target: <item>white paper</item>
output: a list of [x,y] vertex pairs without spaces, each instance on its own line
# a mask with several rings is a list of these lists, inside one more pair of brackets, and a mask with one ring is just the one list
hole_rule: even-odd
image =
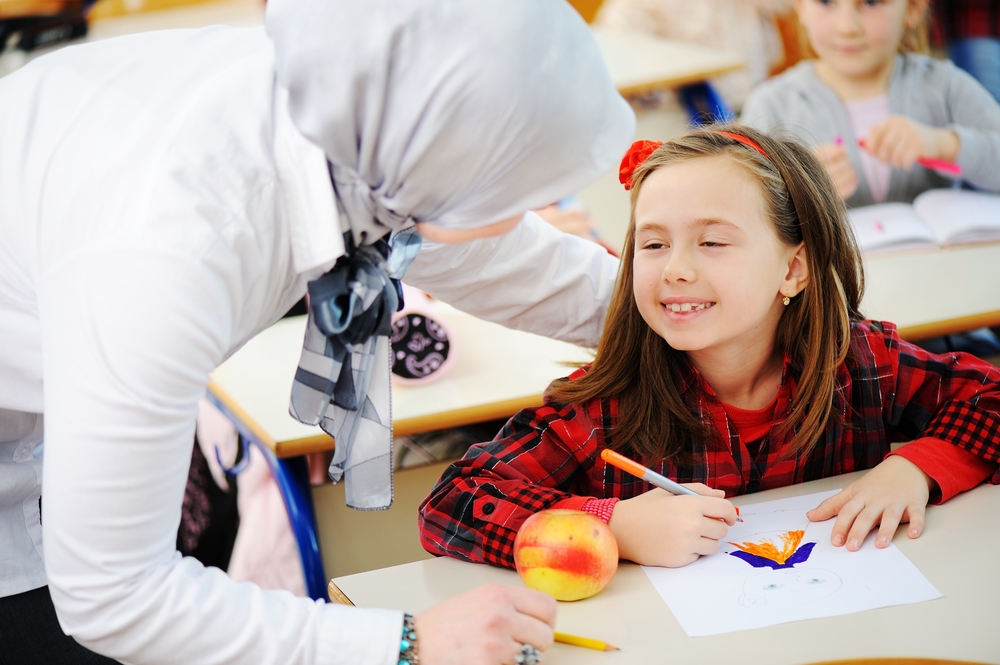
[[[874,530],[857,553],[833,547],[829,541],[835,519],[820,523],[810,523],[804,514],[837,491],[832,491],[740,507],[743,520],[731,528],[720,551],[681,568],[643,567],[648,577],[684,630],[691,637],[714,635],[801,620],[846,614],[882,607],[920,602],[942,596],[893,544],[883,549],[874,548]],[[761,542],[769,540],[780,549],[783,545],[782,534],[797,530],[806,531],[796,550],[804,550],[785,562],[792,567],[757,567],[732,554],[740,549],[728,543]],[[806,559],[792,564],[797,557]]]

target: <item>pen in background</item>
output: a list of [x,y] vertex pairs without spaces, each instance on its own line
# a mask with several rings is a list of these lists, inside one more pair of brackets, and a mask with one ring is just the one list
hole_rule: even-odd
[[[604,461],[653,485],[676,495],[683,495],[700,496],[698,493],[618,453],[605,448],[600,455]],[[739,514],[739,507],[736,507],[737,518],[739,522],[743,521]]]

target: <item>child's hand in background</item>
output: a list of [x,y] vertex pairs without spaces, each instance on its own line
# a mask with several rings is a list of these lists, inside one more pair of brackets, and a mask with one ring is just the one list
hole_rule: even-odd
[[620,557],[644,565],[679,567],[692,562],[701,556],[717,552],[721,540],[728,532],[728,527],[735,523],[737,515],[733,504],[724,498],[724,491],[712,489],[701,483],[685,484],[702,496],[675,496],[659,488],[617,503],[608,524],[616,538]]
[[862,148],[879,160],[900,169],[908,170],[912,168],[918,158],[929,158],[953,161],[957,158],[960,146],[959,136],[952,130],[930,127],[901,116],[894,115],[873,127],[862,143]]
[[908,537],[917,538],[923,530],[926,505],[931,491],[937,488],[936,483],[913,463],[901,456],[891,456],[836,495],[827,499],[807,514],[809,520],[819,522],[837,516],[830,540],[834,546],[846,544],[849,551],[858,551],[871,529],[880,524],[874,546],[881,548],[888,546],[899,524],[909,522]]
[[814,153],[829,173],[841,198],[846,199],[853,195],[858,186],[858,178],[843,146],[836,143],[825,143],[814,148]]

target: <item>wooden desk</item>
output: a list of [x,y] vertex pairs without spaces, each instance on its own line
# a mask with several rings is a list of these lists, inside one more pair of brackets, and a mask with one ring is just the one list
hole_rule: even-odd
[[865,258],[867,293],[862,304],[862,311],[866,316],[893,322],[899,327],[901,337],[911,341],[971,330],[985,326],[1000,326],[1000,243],[984,244],[925,249],[872,255]]
[[666,88],[674,88],[703,81],[718,75],[743,68],[746,64],[738,54],[713,50],[705,47],[646,34],[610,31],[592,26],[592,32],[603,54],[612,79],[621,95],[636,95]]
[[[1000,663],[1000,631],[996,629],[1000,580],[994,569],[1000,542],[1000,486],[983,486],[957,497],[942,506],[929,506],[925,533],[917,540],[908,540],[902,527],[893,541],[943,595],[943,599],[835,617],[798,622],[711,637],[688,638],[638,565],[623,563],[609,586],[592,599],[560,604],[557,628],[561,631],[606,640],[623,650],[606,654],[556,643],[545,655],[547,665],[629,663],[739,663],[743,665],[794,665],[839,659],[903,656]],[[488,582],[522,586],[514,571],[441,558],[336,578],[332,581],[356,606],[383,607],[417,612],[458,593]],[[733,502],[741,505],[842,487],[861,474],[850,474],[738,498]]]

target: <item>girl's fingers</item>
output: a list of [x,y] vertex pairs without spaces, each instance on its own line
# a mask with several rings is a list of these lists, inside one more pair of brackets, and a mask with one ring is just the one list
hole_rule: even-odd
[[847,540],[849,531],[864,508],[863,502],[851,500],[843,504],[837,513],[837,517],[831,533],[831,543],[835,546],[842,546]]
[[878,523],[883,510],[870,506],[866,506],[856,517],[847,535],[846,548],[850,551],[855,551],[859,550],[867,536]]
[[907,534],[910,539],[919,537],[923,530],[925,522],[926,505],[916,504],[911,504],[907,509],[907,516],[909,523]]
[[708,518],[704,520],[700,536],[718,540],[725,538],[728,532],[728,527],[726,523],[717,518]]
[[713,554],[717,552],[720,544],[718,540],[710,538],[702,537],[695,544],[695,553],[701,556],[705,556]]
[[703,496],[714,497],[724,497],[726,493],[722,490],[714,489],[702,483],[682,483],[683,486],[694,491]]
[[835,495],[826,499],[813,510],[807,512],[807,517],[810,521],[817,522],[821,522],[838,515],[843,506],[850,500],[851,497],[848,488]]
[[889,545],[899,524],[903,520],[904,511],[901,507],[893,505],[885,509],[881,516],[881,521],[876,538],[875,545],[878,548],[884,548]]

